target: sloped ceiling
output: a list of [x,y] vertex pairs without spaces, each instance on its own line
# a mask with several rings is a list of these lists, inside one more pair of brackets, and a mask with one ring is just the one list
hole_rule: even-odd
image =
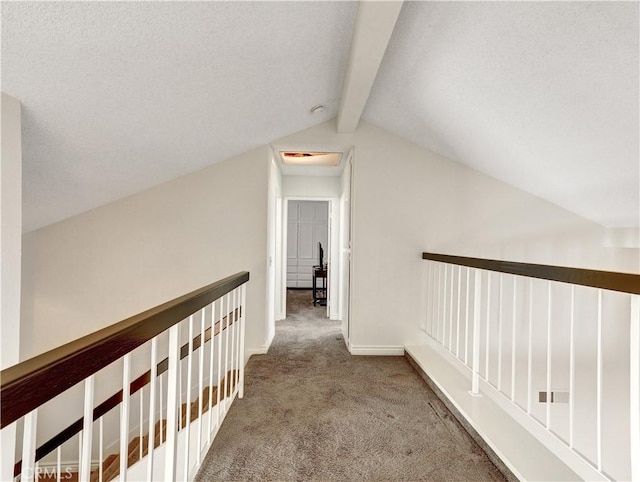
[[[357,3],[345,2],[2,2],[2,90],[23,102],[23,231],[29,231],[140,191],[335,117],[338,109]],[[324,113],[311,115],[309,109],[320,102],[327,108]]]
[[374,85],[363,118],[439,153],[536,195],[605,226],[639,226],[639,57],[638,2],[405,2]]
[[[358,7],[356,2],[255,2],[2,2],[2,90],[23,101],[24,231],[29,231],[135,193],[336,117]],[[406,2],[403,6],[363,115],[364,119],[441,154],[532,193],[607,227],[640,226],[638,2]],[[320,102],[327,107],[323,113],[311,115],[309,109]]]

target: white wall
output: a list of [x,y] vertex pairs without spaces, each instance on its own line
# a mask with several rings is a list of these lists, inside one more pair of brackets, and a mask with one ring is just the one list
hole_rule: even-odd
[[419,146],[363,121],[355,134],[337,134],[331,121],[278,141],[287,145],[323,144],[328,145],[354,145],[353,214],[353,260],[351,314],[351,342],[357,353],[359,347],[366,347],[378,353],[394,353],[409,340],[422,336],[417,322],[423,310],[424,294],[421,285],[423,265],[419,255],[424,251],[632,272],[640,272],[638,250],[603,247],[603,229],[596,224],[534,196],[429,151]]
[[0,368],[5,368],[18,362],[19,356],[20,322],[21,241],[22,225],[22,157],[21,134],[21,106],[18,100],[2,92],[1,101],[1,160],[0,183],[1,230],[0,243],[2,256],[0,290],[1,309],[0,338],[1,342],[0,359]]
[[[23,235],[23,261],[21,348],[22,360],[80,337],[236,272],[248,269],[251,277],[247,289],[246,346],[248,353],[265,352],[267,332],[265,319],[268,149],[263,147],[125,199],[33,232]],[[81,405],[79,386],[39,411],[38,437],[41,441],[56,433],[81,414]],[[116,374],[112,386],[103,379],[96,386],[95,400],[98,404],[114,392],[119,382]],[[134,360],[132,371],[135,377],[148,367],[148,360]],[[65,410],[60,410],[56,403],[65,403]],[[117,364],[110,373],[118,373]]]
[[[1,216],[0,239],[1,262],[0,287],[0,370],[19,362],[20,330],[20,301],[22,210],[21,200],[22,182],[21,117],[21,106],[18,100],[2,92],[1,96],[0,185],[0,206]],[[0,452],[3,456],[0,466],[0,480],[8,480],[12,478],[12,460],[5,455],[13,452],[15,426],[3,429],[0,441]]]
[[339,286],[340,294],[338,310],[338,315],[342,322],[342,331],[345,342],[349,345],[349,316],[350,278],[351,240],[351,214],[352,208],[351,199],[352,159],[353,153],[350,149],[340,181],[341,187],[341,193],[339,201],[340,217],[339,240],[339,250],[337,254],[339,258]]
[[339,198],[341,193],[340,178],[332,176],[296,176],[286,175],[282,177],[282,185],[283,195],[289,197],[332,197]]
[[[257,351],[265,350],[269,333],[266,322],[267,224],[269,150],[266,146],[117,202],[23,236],[23,251],[21,357],[30,357],[229,274],[246,269],[251,271],[247,312],[247,349]],[[418,325],[424,304],[422,251],[426,251],[602,269],[638,272],[638,249],[604,248],[601,227],[547,202],[442,157],[363,121],[355,134],[337,134],[332,121],[280,140],[288,145],[353,145],[353,259],[350,340],[353,353],[397,353],[399,348],[424,336]]]
[[267,259],[267,277],[266,308],[267,338],[266,345],[269,346],[275,334],[275,319],[282,319],[284,311],[281,284],[282,270],[277,268],[282,264],[282,237],[275,235],[282,230],[282,176],[271,150],[269,157],[269,183],[268,206]]
[[246,343],[250,349],[258,349],[265,344],[264,312],[267,194],[267,148],[260,148],[187,176],[164,184],[139,194],[24,235],[23,301],[21,358],[27,358],[89,333],[238,271],[251,271],[248,294]]

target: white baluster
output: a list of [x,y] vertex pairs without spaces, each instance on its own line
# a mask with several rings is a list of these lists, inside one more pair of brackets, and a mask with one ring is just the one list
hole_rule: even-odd
[[432,267],[431,263],[427,260],[426,269],[426,308],[425,313],[424,328],[427,334],[431,333],[430,332],[430,312],[432,304],[431,281]]
[[123,357],[123,364],[122,401],[120,407],[120,469],[119,480],[122,482],[126,482],[128,455],[129,420],[130,386],[131,354],[129,353]]
[[490,383],[489,381],[490,353],[490,341],[491,335],[490,331],[491,325],[491,280],[492,276],[490,270],[487,273],[487,294],[486,317],[486,327],[485,368],[485,377],[486,381]]
[[240,287],[236,289],[237,293],[237,303],[236,326],[236,346],[235,373],[236,381],[235,385],[237,394],[239,392],[240,374],[240,366],[242,362],[240,355],[242,351],[240,348],[240,335],[241,329],[240,325],[241,307],[241,292],[242,288]]
[[187,366],[187,381],[186,404],[186,445],[184,469],[183,476],[183,480],[188,480],[190,453],[190,436],[191,414],[191,395],[192,369],[193,347],[193,314],[188,319],[188,333],[189,339],[188,343]]
[[205,335],[205,309],[203,308],[200,312],[200,343],[199,360],[198,383],[198,415],[197,440],[196,463],[199,467],[200,461],[200,456],[202,449],[202,436],[203,402],[204,369]]
[[442,345],[446,347],[447,333],[447,308],[448,304],[447,295],[447,287],[449,286],[448,275],[448,271],[449,265],[445,264],[444,267],[444,273],[443,296],[443,305],[442,328],[442,337],[441,341]]
[[211,305],[210,352],[209,375],[209,425],[207,433],[207,444],[211,444],[211,436],[213,428],[213,397],[214,369],[215,335],[215,300]]
[[532,373],[533,363],[532,364],[533,349],[533,279],[529,279],[529,303],[528,348],[528,358],[527,381],[527,414],[531,414],[532,400]]
[[497,388],[500,392],[502,384],[502,369],[503,347],[502,335],[503,329],[503,274],[499,272],[499,289],[498,312],[498,367]]
[[[183,396],[182,391],[183,381],[183,377],[182,373],[183,371],[182,364],[183,366],[182,358],[180,358],[178,362],[178,405],[180,412],[180,417],[178,421],[178,425],[177,429],[178,431],[182,430],[182,426],[181,409],[183,402],[182,398]],[[179,356],[181,357],[181,351]]]
[[480,396],[479,387],[480,348],[480,327],[481,305],[481,271],[476,269],[475,271],[474,286],[474,296],[473,337],[472,360],[472,387],[471,394],[474,396]]
[[23,435],[22,462],[20,482],[33,482],[35,479],[35,459],[36,443],[37,421],[37,408],[24,416]]
[[547,309],[547,369],[546,390],[547,394],[546,415],[546,422],[545,424],[548,431],[551,427],[551,400],[552,360],[552,288],[551,283],[549,280],[547,283],[548,300]]
[[458,275],[457,298],[457,313],[456,336],[456,345],[455,356],[459,359],[460,332],[461,304],[461,288],[462,270],[462,266],[458,266]]
[[139,459],[142,460],[143,456],[143,438],[144,434],[143,433],[144,421],[143,417],[144,413],[144,396],[143,398],[144,390],[143,386],[139,391]]
[[571,285],[570,314],[570,345],[569,390],[569,446],[572,450],[574,446],[574,425],[575,403],[575,333],[574,329],[575,319],[575,285]]
[[167,403],[165,460],[164,481],[176,481],[177,432],[178,426],[178,393],[180,390],[178,386],[178,377],[180,353],[180,338],[179,323],[172,326],[169,330],[169,343],[167,385]]
[[[59,445],[56,450],[56,480],[57,482],[61,482],[62,478],[61,469],[61,448]],[[102,482],[102,478],[100,475],[100,479],[99,482]]]
[[82,454],[83,438],[83,434],[81,430],[78,434],[78,472],[80,469],[80,463],[82,459]]
[[516,355],[517,347],[516,343],[517,323],[516,317],[517,315],[517,277],[513,275],[513,289],[512,312],[512,338],[511,342],[512,348],[511,371],[511,400],[515,402],[516,374]]
[[440,321],[440,317],[442,301],[441,284],[441,263],[435,263],[437,270],[435,277],[435,288],[436,294],[435,299],[436,301],[434,309],[434,325],[432,328],[432,335],[435,340],[439,342]]
[[454,272],[455,268],[452,264],[450,267],[451,271],[450,288],[450,297],[449,320],[449,351],[453,353],[453,322],[454,294]]
[[227,406],[228,384],[229,383],[228,376],[229,349],[229,327],[230,315],[229,311],[230,303],[230,295],[231,294],[227,293],[226,298],[226,323],[224,333],[225,344],[224,359],[224,393],[223,391],[224,399],[224,409],[225,416],[227,411]]
[[[230,332],[231,342],[230,366],[232,374],[231,380],[235,383],[235,338],[236,318],[236,289],[230,294],[232,298],[231,322],[231,334]],[[231,399],[233,399],[233,395],[235,392],[235,388],[234,383],[230,382]]]
[[245,324],[246,302],[246,284],[241,285],[241,302],[240,325],[240,345],[239,358],[240,362],[239,373],[239,397],[241,400],[244,396],[244,377],[245,355]]
[[92,449],[93,408],[94,396],[94,374],[85,379],[85,389],[83,419],[83,435],[79,474],[79,479],[83,481],[88,481],[91,473]]
[[223,314],[224,304],[224,297],[221,297],[219,301],[219,325],[218,341],[217,378],[217,386],[216,395],[217,399],[216,410],[216,427],[220,428],[221,418],[221,390],[223,389],[222,384],[222,348],[223,326],[224,312]]
[[163,399],[164,395],[163,384],[164,373],[159,378],[159,404],[160,408],[159,412],[160,414],[159,419],[160,423],[159,432],[159,439],[161,445],[166,440],[166,436],[163,435],[163,429],[166,425],[166,422],[164,422],[164,414]]
[[631,460],[631,480],[634,482],[640,481],[640,444],[640,295],[633,294],[631,297],[630,341],[630,432],[630,452],[632,455]]
[[[3,450],[3,456],[0,459],[0,480],[14,480],[14,469],[17,438],[17,422],[13,422],[0,430],[0,446]],[[5,454],[11,454],[8,456],[4,455]]]
[[446,280],[445,279],[445,273],[446,267],[444,263],[440,263],[439,269],[440,275],[438,281],[438,336],[437,340],[444,346],[444,316],[445,300],[446,294],[444,289]]
[[103,421],[103,417],[99,417],[99,469],[98,467],[99,472],[99,482],[103,482],[103,468],[104,454],[103,456],[104,448],[103,436],[104,430]]
[[602,471],[602,379],[603,359],[602,336],[602,290],[598,288],[598,298],[597,331],[597,365],[596,384],[597,388],[596,405],[597,459],[597,467],[599,471]]
[[[153,480],[154,451],[155,451],[155,423],[156,395],[157,363],[157,343],[158,339],[156,335],[151,341],[151,356],[149,402],[148,444],[147,463],[147,480],[149,481]],[[162,419],[162,412],[160,415],[160,419]]]
[[471,268],[467,267],[466,270],[466,288],[465,319],[465,349],[464,360],[465,364],[468,364],[468,360],[469,338],[469,327],[470,305],[470,280]]
[[437,271],[437,267],[436,263],[430,261],[431,269],[431,282],[430,287],[431,297],[430,320],[429,332],[428,332],[431,337],[435,338],[435,334],[434,325],[437,319]]

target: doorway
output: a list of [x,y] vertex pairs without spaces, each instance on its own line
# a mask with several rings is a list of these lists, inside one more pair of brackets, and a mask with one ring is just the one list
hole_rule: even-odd
[[[306,302],[315,306],[330,306],[328,287],[328,273],[329,261],[332,250],[330,239],[331,226],[330,221],[330,201],[306,200],[289,199],[287,203],[287,228],[286,241],[287,251],[286,263],[287,313],[291,314],[291,310],[300,310]],[[327,308],[326,317],[331,316]]]
[[345,149],[339,166],[326,168],[321,172],[305,168],[286,166],[279,161],[278,150],[273,148],[271,154],[269,189],[267,301],[267,348],[275,331],[275,322],[287,318],[288,290],[295,292],[307,290],[312,307],[313,305],[312,290],[314,277],[313,267],[319,265],[319,242],[323,249],[323,263],[326,267],[326,281],[321,278],[316,279],[316,283],[326,282],[326,306],[322,306],[326,318],[342,321],[342,330],[345,341],[348,345],[349,328],[349,304],[351,260],[351,191],[352,149]]

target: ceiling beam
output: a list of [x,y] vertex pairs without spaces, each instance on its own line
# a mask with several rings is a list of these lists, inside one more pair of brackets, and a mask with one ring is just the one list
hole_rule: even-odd
[[350,55],[344,82],[340,109],[338,114],[337,129],[339,133],[350,133],[355,131],[365,107],[372,87],[401,9],[403,1],[368,1],[360,0],[352,39]]

